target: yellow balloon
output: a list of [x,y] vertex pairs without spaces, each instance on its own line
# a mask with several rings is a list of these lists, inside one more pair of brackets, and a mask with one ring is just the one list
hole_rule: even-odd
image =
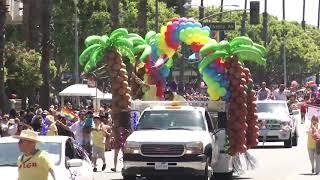
[[163,37],[165,37],[165,33],[167,30],[167,26],[162,26],[160,32]]

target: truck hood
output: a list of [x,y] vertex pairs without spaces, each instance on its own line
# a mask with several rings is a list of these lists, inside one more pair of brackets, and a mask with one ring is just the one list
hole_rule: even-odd
[[193,142],[200,141],[204,143],[205,144],[209,143],[211,139],[209,132],[205,131],[199,131],[179,130],[139,130],[141,131],[136,131],[131,134],[127,139],[127,141],[139,142],[144,143],[180,143]]
[[285,121],[289,121],[291,120],[289,115],[285,113],[255,113],[258,115],[258,119],[261,120],[274,120]]
[[[0,166],[0,174],[4,177],[6,177],[3,179],[14,180],[18,179],[18,167],[16,166]],[[70,173],[64,169],[57,166],[54,166],[54,170],[56,178],[58,180],[70,179]],[[52,180],[52,177],[49,173],[48,179],[51,180]]]

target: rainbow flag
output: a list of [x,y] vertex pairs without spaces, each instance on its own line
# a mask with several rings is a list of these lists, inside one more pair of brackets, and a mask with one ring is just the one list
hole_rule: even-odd
[[74,121],[74,119],[76,116],[72,111],[67,108],[64,108],[63,111],[63,113],[65,117],[66,118],[70,121]]

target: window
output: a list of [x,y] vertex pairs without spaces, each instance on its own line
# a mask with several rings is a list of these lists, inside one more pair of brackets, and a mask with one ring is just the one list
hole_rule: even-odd
[[[14,166],[18,165],[16,164],[18,159],[18,158],[21,154],[21,153],[18,147],[18,143],[16,142],[12,142],[8,143],[0,143],[0,166],[9,165]],[[49,156],[49,158],[55,165],[59,165],[61,160],[61,143],[51,142],[43,142],[45,143],[41,143],[37,144],[37,148],[44,151],[48,152]]]
[[205,116],[208,126],[209,133],[210,131],[211,133],[214,129],[212,121],[210,116],[208,112],[206,110],[205,112]]
[[203,117],[201,112],[199,111],[174,110],[160,110],[156,111],[145,111],[142,115],[139,121],[138,130],[151,129],[157,129],[164,130],[177,129],[198,130],[204,130],[206,129]]

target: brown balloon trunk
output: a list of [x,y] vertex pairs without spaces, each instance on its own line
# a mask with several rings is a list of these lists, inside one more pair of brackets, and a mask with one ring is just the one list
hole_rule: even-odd
[[247,123],[247,95],[246,90],[247,86],[246,75],[244,72],[244,68],[237,57],[231,57],[226,60],[227,65],[229,63],[228,74],[230,78],[230,88],[232,96],[229,101],[228,121],[227,126],[227,130],[230,144],[230,148],[229,153],[234,156],[236,153],[244,153],[247,149],[246,145],[247,143],[247,134],[246,136],[248,126]]
[[106,59],[106,63],[111,77],[112,95],[112,102],[111,107],[112,111],[113,129],[113,133],[115,141],[114,145],[116,149],[121,149],[121,141],[120,128],[122,127],[130,131],[131,125],[130,119],[131,103],[131,89],[128,85],[128,77],[127,73],[126,66],[123,62],[121,57],[119,53],[114,50],[110,50],[112,51],[107,52]]

